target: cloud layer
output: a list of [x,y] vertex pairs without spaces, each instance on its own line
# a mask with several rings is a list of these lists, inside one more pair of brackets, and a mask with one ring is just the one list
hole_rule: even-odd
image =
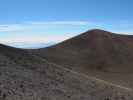
[[104,29],[109,31],[125,33],[130,34],[133,30],[130,30],[133,28],[133,24],[129,24],[129,22],[125,22],[113,23],[112,22],[108,23],[103,23],[87,21],[53,21],[49,22],[37,21],[30,21],[21,23],[13,24],[6,24],[0,25],[0,42],[6,44],[16,44],[16,43],[21,45],[22,43],[25,44],[47,43],[57,43],[70,38],[83,32],[89,30],[87,29],[97,28]]
[[0,25],[0,42],[3,43],[9,44],[14,43],[21,43],[25,42],[30,43],[48,43],[50,42],[55,43],[60,42],[67,39],[72,37],[78,34],[84,30],[91,23],[87,21],[62,21],[44,22],[40,22],[30,21],[32,22],[27,22],[16,24],[8,24]]
[[75,26],[83,26],[91,24],[90,22],[86,21],[56,21],[52,22],[27,22],[19,24],[8,24],[0,25],[0,32],[11,32],[20,31],[24,31],[30,29],[42,27],[44,28],[55,27],[56,26],[57,27],[61,25],[62,26],[68,26],[66,25]]

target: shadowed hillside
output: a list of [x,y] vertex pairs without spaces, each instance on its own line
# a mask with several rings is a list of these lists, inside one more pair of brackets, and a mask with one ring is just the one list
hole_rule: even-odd
[[133,72],[133,36],[131,35],[122,35],[109,32],[103,30],[95,29],[86,32],[80,35],[65,41],[61,43],[51,47],[34,50],[38,55],[48,60],[57,64],[61,65],[66,68],[83,73],[89,76],[91,75],[104,80],[125,86],[133,88],[133,78],[132,80]]
[[84,74],[73,71],[58,65],[50,62],[44,59],[25,50],[14,48],[8,46],[2,45],[0,45],[0,100],[100,100],[132,100],[133,96],[132,95],[132,89],[120,86],[120,85],[113,84],[100,79],[92,78],[94,77],[89,77]]

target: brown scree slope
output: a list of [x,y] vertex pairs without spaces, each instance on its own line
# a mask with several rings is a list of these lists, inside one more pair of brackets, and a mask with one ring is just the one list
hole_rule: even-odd
[[73,71],[48,61],[43,58],[26,51],[27,50],[19,49],[3,45],[0,45],[0,100],[133,100],[133,95],[132,89],[120,86],[121,85],[112,84],[112,83],[91,77],[87,76],[84,74]]
[[72,38],[56,45],[51,47],[38,49],[39,50],[32,50],[41,57],[46,59],[57,64],[74,71],[85,74],[89,76],[93,76],[103,80],[111,82],[115,84],[121,85],[126,87],[133,88],[133,36],[131,35],[122,35],[109,32],[103,30],[95,29],[94,30],[90,30],[78,36]]

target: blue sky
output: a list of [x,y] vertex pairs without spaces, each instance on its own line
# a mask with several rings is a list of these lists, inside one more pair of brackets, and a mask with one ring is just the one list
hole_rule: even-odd
[[59,42],[66,39],[93,28],[99,28],[115,32],[117,32],[129,34],[133,34],[133,1],[131,0],[0,0],[0,42],[10,44],[15,42],[22,43],[48,43]]

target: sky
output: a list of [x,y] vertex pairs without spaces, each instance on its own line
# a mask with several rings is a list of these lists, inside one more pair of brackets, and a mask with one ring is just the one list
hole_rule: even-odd
[[30,44],[43,44],[41,43],[48,44],[57,43],[77,35],[90,29],[95,29],[95,28],[107,30],[109,31],[122,33],[129,34],[133,34],[133,0],[0,0],[0,42],[6,44],[14,45],[14,46]]

